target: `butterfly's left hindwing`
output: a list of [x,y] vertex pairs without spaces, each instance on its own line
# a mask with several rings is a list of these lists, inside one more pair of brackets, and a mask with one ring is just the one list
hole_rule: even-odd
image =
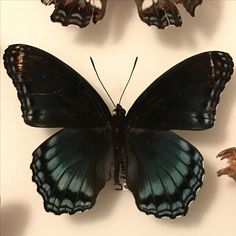
[[67,213],[72,214],[78,211],[83,211],[92,207],[95,203],[97,196],[105,184],[110,173],[111,156],[110,149],[111,148],[110,139],[106,129],[64,129],[51,137],[42,144],[34,151],[33,156],[34,157],[31,166],[33,173],[33,180],[37,185],[37,190],[43,196],[45,210],[58,214]]
[[152,214],[159,218],[166,216],[171,218],[175,218],[179,215],[185,215],[188,210],[189,203],[195,199],[197,190],[201,187],[204,170],[202,165],[203,159],[198,150],[189,143],[173,133],[169,131],[152,131],[132,129],[129,134],[127,140],[127,186],[132,192],[135,198],[137,206],[139,209],[147,214]]
[[230,79],[233,72],[233,61],[229,54],[222,52],[213,51],[199,54],[185,60],[173,67],[152,83],[137,99],[128,112],[127,117],[128,126],[138,128],[164,130],[178,129],[189,130],[201,130],[213,127],[216,108],[219,101],[220,95],[226,84]]

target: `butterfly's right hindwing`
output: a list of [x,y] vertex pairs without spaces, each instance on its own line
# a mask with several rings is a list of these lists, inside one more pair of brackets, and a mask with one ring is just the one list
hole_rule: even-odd
[[45,210],[58,214],[66,213],[73,214],[78,211],[83,211],[92,207],[95,203],[97,196],[105,184],[110,174],[111,156],[111,145],[108,130],[102,129],[64,129],[51,137],[42,144],[34,151],[33,156],[34,157],[31,166],[33,173],[33,180],[37,185],[37,190],[43,196]]

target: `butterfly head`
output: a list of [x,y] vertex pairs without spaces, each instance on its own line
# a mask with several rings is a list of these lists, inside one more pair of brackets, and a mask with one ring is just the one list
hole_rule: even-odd
[[117,104],[115,109],[113,110],[112,115],[113,116],[115,116],[120,117],[125,116],[126,112],[122,107],[120,104]]

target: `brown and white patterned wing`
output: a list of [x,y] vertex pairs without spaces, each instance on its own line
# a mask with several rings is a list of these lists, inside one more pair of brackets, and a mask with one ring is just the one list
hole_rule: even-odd
[[182,24],[182,20],[178,10],[176,6],[176,4],[181,3],[192,16],[194,16],[195,9],[197,6],[201,4],[202,0],[157,0],[153,1],[141,0],[135,0],[138,10],[139,15],[142,21],[143,21],[149,25],[154,25],[161,29],[163,29],[168,26],[170,25],[181,26]]
[[82,28],[87,26],[90,22],[96,23],[102,19],[104,17],[106,9],[107,1],[109,0],[42,0],[40,1],[46,5],[55,4],[55,9],[51,16],[51,20],[54,22],[60,22],[63,26],[67,26],[71,24],[77,25]]

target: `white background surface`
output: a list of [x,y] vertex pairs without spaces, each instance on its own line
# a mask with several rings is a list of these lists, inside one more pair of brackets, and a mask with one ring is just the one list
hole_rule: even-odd
[[[197,199],[191,206],[187,216],[175,220],[161,219],[146,215],[137,210],[132,194],[128,191],[115,191],[109,183],[100,195],[94,208],[82,214],[57,216],[44,212],[41,196],[36,191],[36,186],[31,180],[31,171],[29,167],[32,159],[31,154],[36,147],[53,133],[54,129],[33,128],[25,125],[21,117],[20,104],[17,98],[15,89],[11,81],[6,74],[1,60],[1,209],[2,219],[1,236],[59,236],[86,235],[107,236],[134,235],[138,236],[151,235],[182,235],[235,235],[236,195],[236,183],[228,177],[216,178],[216,171],[227,164],[215,159],[218,152],[225,148],[236,145],[236,123],[236,73],[222,94],[220,103],[218,107],[216,123],[212,129],[196,132],[177,132],[198,148],[204,156],[206,173],[203,187],[198,193]],[[170,27],[164,30],[159,30],[154,27],[149,27],[139,19],[134,0],[109,0],[105,18],[95,26],[91,25],[83,30],[75,26],[63,27],[58,23],[52,23],[49,17],[53,10],[53,6],[45,7],[39,0],[29,1],[18,1],[6,0],[1,2],[1,59],[4,50],[8,45],[16,43],[24,43],[38,47],[55,55],[75,69],[90,82],[102,96],[112,110],[112,106],[96,78],[88,56],[93,56],[100,75],[113,99],[117,102],[131,71],[135,57],[139,55],[139,60],[131,82],[122,102],[122,106],[127,110],[144,89],[162,73],[178,62],[197,53],[210,50],[221,50],[229,52],[236,62],[236,0],[204,0],[202,5],[197,8],[195,19],[187,14],[183,8],[179,7],[183,20],[183,26],[179,28]]]

